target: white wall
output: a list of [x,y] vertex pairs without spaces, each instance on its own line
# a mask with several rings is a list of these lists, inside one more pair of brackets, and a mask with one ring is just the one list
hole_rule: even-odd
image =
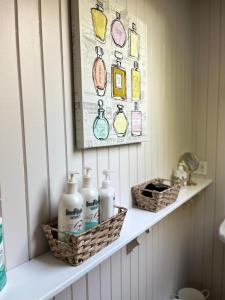
[[200,287],[210,287],[212,294],[211,300],[225,300],[225,249],[222,243],[218,239],[218,228],[220,223],[225,217],[225,158],[224,154],[225,144],[225,40],[225,0],[202,0],[193,2],[195,14],[195,63],[194,98],[195,112],[193,134],[194,144],[194,148],[196,152],[202,160],[207,160],[209,165],[208,175],[214,180],[214,184],[207,193],[204,200],[198,203],[195,218],[197,231],[195,241],[197,249],[193,264],[194,267],[190,275],[193,283]]
[[[0,130],[1,134],[0,155],[0,170],[1,196],[3,200],[3,210],[6,256],[8,269],[13,268],[29,259],[46,251],[47,246],[39,225],[56,216],[57,204],[68,170],[75,170],[81,173],[85,164],[94,168],[94,180],[97,187],[102,180],[102,170],[108,166],[115,171],[113,181],[117,191],[117,204],[131,206],[130,186],[149,178],[161,176],[168,177],[180,154],[187,150],[192,150],[192,123],[193,119],[192,98],[192,70],[191,3],[187,0],[127,0],[128,9],[148,24],[148,83],[149,141],[140,145],[135,145],[80,151],[74,150],[74,121],[71,64],[70,23],[69,1],[45,0],[0,0],[0,96]],[[192,214],[196,203],[178,210],[154,228],[152,232],[141,237],[141,246],[127,257],[125,247],[55,299],[116,299],[139,299],[166,300],[179,287],[187,283]]]

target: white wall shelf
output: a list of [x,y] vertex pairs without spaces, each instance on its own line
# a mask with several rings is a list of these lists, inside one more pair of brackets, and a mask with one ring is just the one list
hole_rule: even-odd
[[168,215],[192,198],[208,187],[213,182],[209,179],[199,179],[197,185],[189,187],[183,188],[179,195],[178,200],[173,204],[157,213],[152,213],[134,208],[129,209],[122,229],[120,238],[78,267],[69,266],[54,258],[51,253],[47,253],[32,260],[12,270],[7,273],[8,279],[7,287],[0,293],[0,300],[16,300],[20,299],[27,300],[46,300],[50,299],[75,282],[106,259],[108,258],[131,241],[159,222]]

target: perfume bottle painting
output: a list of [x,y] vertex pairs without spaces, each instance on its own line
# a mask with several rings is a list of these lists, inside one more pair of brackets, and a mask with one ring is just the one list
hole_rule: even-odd
[[131,57],[135,57],[135,58],[139,59],[140,43],[140,37],[138,33],[137,32],[137,28],[135,23],[132,23],[132,29],[129,29],[129,54]]
[[101,1],[97,1],[96,6],[96,7],[91,9],[92,20],[93,24],[94,32],[97,40],[98,40],[103,43],[105,43],[106,32],[107,28],[107,18],[104,13],[103,4]]
[[92,73],[93,79],[94,84],[96,92],[98,96],[104,96],[105,94],[107,83],[107,73],[105,63],[102,57],[104,53],[102,48],[98,46],[96,46],[95,49],[97,56],[94,62],[93,67]]
[[120,13],[116,12],[116,19],[114,19],[111,25],[111,35],[114,42],[116,46],[121,47],[121,48],[125,46],[127,38],[125,29],[123,24],[121,21],[121,17]]
[[122,105],[117,105],[118,110],[117,111],[115,114],[114,119],[113,126],[116,133],[118,137],[125,137],[128,127],[129,123],[127,118],[123,110],[124,106]]
[[103,102],[102,100],[98,100],[98,115],[95,119],[93,125],[93,132],[95,137],[99,140],[105,140],[108,138],[109,134],[109,123],[105,116],[105,110],[103,107]]
[[134,109],[135,110],[131,112],[131,135],[134,136],[141,136],[142,134],[142,112],[138,110],[138,104],[139,103],[135,102]]
[[131,73],[131,90],[132,100],[137,101],[139,101],[141,98],[141,77],[140,70],[138,68],[138,62],[136,61],[134,61],[134,68],[132,68]]
[[115,97],[113,98],[121,100],[125,100],[127,99],[126,88],[126,70],[121,66],[121,62],[123,58],[123,56],[121,52],[115,51],[116,63],[114,66],[113,64],[111,69],[112,83],[112,97]]

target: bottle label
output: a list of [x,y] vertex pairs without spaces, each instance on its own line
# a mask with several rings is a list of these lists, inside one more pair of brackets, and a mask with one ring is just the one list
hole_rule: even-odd
[[86,201],[86,212],[85,229],[87,230],[99,224],[99,201],[98,199],[94,199],[92,202]]
[[121,90],[122,86],[122,78],[121,74],[116,74],[116,83],[115,81],[116,88],[120,88]]
[[[4,248],[3,241],[1,238],[0,246],[0,290],[2,290],[5,285],[7,280],[6,273],[5,263]],[[2,225],[0,229],[1,233],[1,237],[2,237]]]
[[75,208],[72,210],[66,209],[65,212],[66,220],[66,224],[62,226],[62,231],[66,232],[67,233],[79,234],[80,233],[83,231],[83,220],[82,216],[83,210],[82,208]]
[[3,240],[0,245],[0,272],[4,269],[5,265],[4,267],[4,251]]

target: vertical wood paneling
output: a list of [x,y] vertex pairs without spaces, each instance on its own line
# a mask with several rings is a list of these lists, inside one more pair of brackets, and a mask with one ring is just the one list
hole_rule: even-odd
[[70,20],[70,8],[69,1],[65,1],[61,0],[60,4],[60,8],[61,16],[60,14],[61,26],[61,40],[62,62],[63,74],[62,74],[64,90],[63,90],[65,110],[65,116],[66,122],[65,126],[66,130],[66,145],[68,164],[68,171],[74,171],[78,172],[82,175],[83,162],[82,155],[82,151],[76,149],[75,144],[75,135],[73,129],[75,125],[74,103],[73,80],[71,80],[72,68],[71,50],[72,45],[71,41]]
[[128,146],[120,146],[119,151],[120,167],[119,165],[120,181],[120,204],[123,206],[128,208],[130,205],[129,201],[130,197],[129,179],[130,174],[129,165],[129,161]]
[[122,298],[123,300],[127,300],[131,298],[131,262],[130,255],[127,255],[126,247],[124,247],[121,251],[121,273],[122,291]]
[[[16,31],[14,1],[0,1],[0,54],[0,74],[1,78],[0,83],[1,96],[0,101],[0,134],[1,138],[0,151],[0,177],[1,187],[2,209],[4,224],[4,231],[6,259],[8,269],[12,268],[28,260],[28,241],[26,191],[26,165],[24,143],[24,135],[22,123],[23,119],[21,92],[21,86],[19,82],[18,55],[17,49],[18,46],[15,33]],[[17,245],[20,245],[19,249]]]
[[112,291],[111,290],[111,272],[110,266],[111,268],[110,262],[111,264],[110,259],[105,260],[100,266],[100,270],[101,290],[101,300],[106,299],[111,300]]
[[72,288],[73,299],[71,300],[86,300],[87,298],[87,276],[84,276],[73,285]]
[[131,300],[135,300],[138,299],[139,295],[139,271],[138,266],[139,260],[138,262],[139,252],[139,247],[137,247],[131,252],[130,257],[131,262],[130,264],[130,268],[131,286]]
[[[224,299],[224,278],[225,270],[224,247],[218,239],[218,228],[225,215],[224,194],[225,196],[224,183],[224,157],[223,152],[225,140],[224,131],[224,121],[225,117],[224,102],[225,65],[224,64],[224,35],[225,31],[224,20],[225,2],[222,0],[215,1],[214,0],[203,1],[193,2],[195,14],[194,18],[196,29],[195,35],[196,43],[195,61],[198,62],[197,67],[198,72],[194,79],[195,86],[194,93],[195,104],[197,108],[195,118],[195,126],[193,127],[195,134],[195,147],[200,158],[208,160],[208,171],[209,175],[214,181],[213,186],[208,190],[206,194],[202,208],[197,213],[195,209],[195,220],[204,220],[200,229],[197,223],[198,229],[196,235],[196,239],[200,238],[202,251],[200,251],[196,241],[196,260],[202,261],[201,265],[195,265],[196,269],[191,279],[197,280],[201,286],[211,288],[211,299],[216,300],[220,300]],[[198,277],[201,272],[203,278]],[[202,235],[203,237],[203,246],[202,243]]]
[[122,296],[122,290],[123,286],[122,284],[122,280],[121,276],[123,276],[123,274],[121,271],[121,251],[116,252],[111,258],[111,286],[112,296],[112,300],[120,300],[122,299],[121,294]]
[[[133,14],[147,23],[148,31],[148,94],[149,100],[148,107],[149,117],[148,121],[149,141],[141,144],[80,151],[76,149],[74,139],[74,98],[71,54],[70,1],[52,0],[18,0],[18,16],[15,14],[14,1],[0,1],[0,11],[2,26],[1,69],[1,94],[7,101],[4,105],[3,114],[4,120],[2,136],[7,132],[7,142],[0,147],[1,160],[1,178],[3,205],[3,216],[6,226],[5,230],[6,250],[8,266],[12,267],[28,259],[28,238],[30,242],[30,257],[40,253],[45,249],[45,243],[37,230],[38,225],[47,218],[56,216],[58,199],[64,187],[67,171],[79,171],[82,176],[84,165],[94,168],[92,174],[94,186],[99,187],[103,179],[102,170],[109,167],[113,170],[112,181],[116,191],[116,203],[127,207],[131,206],[130,186],[149,178],[161,176],[168,177],[179,156],[183,151],[192,149],[191,135],[192,131],[192,104],[190,80],[191,50],[191,39],[190,32],[191,24],[189,0],[150,0],[127,0],[127,7]],[[189,216],[180,211],[175,213],[166,221],[154,227],[151,233],[142,235],[140,239],[141,245],[131,254],[127,256],[125,247],[72,286],[55,297],[55,300],[62,299],[84,300],[88,299],[115,300],[126,299],[167,300],[177,289],[179,284],[186,283],[185,276],[187,269],[182,260],[185,246],[185,238],[189,233],[178,228],[181,222],[188,221]],[[18,44],[15,35],[15,20],[18,20]],[[24,246],[15,254],[14,249],[18,242]],[[12,182],[16,182],[15,187],[11,189]],[[18,57],[21,68],[17,68]],[[8,65],[12,66],[8,72]]]
[[101,299],[101,295],[100,278],[100,268],[98,265],[97,267],[88,273],[88,300],[99,300]]
[[73,300],[72,297],[72,293],[71,295],[72,291],[70,286],[69,288],[68,288],[56,296],[54,300]]
[[[139,241],[140,245],[139,244],[138,261],[138,284],[139,292],[138,299],[141,300],[145,300],[147,296],[147,255],[146,250],[147,238],[147,234],[144,234],[139,237]],[[150,250],[148,247],[148,251]]]
[[220,18],[218,17],[220,14],[220,0],[215,1],[210,1],[210,13],[209,44],[209,53],[210,57],[209,61],[208,84],[208,99],[207,120],[211,120],[207,122],[207,137],[206,146],[208,166],[208,174],[210,178],[212,178],[214,182],[212,187],[208,191],[205,198],[205,206],[204,229],[204,245],[203,272],[203,285],[211,289],[212,284],[212,274],[213,262],[212,258],[213,254],[213,237],[214,229],[213,231],[214,213],[214,201],[211,200],[215,197],[215,185],[216,171],[215,167],[216,161],[217,135],[217,121],[218,99],[219,72],[220,56],[220,40],[218,32],[220,31]]
[[40,227],[40,223],[45,223],[49,218],[48,173],[46,145],[46,137],[43,92],[43,82],[41,64],[40,39],[39,32],[39,20],[38,1],[32,1],[22,0],[18,2],[18,13],[19,43],[20,47],[19,56],[21,67],[21,77],[23,104],[24,120],[26,147],[26,155],[28,186],[28,193],[29,209],[28,211],[30,255],[31,258],[40,254],[47,250],[47,245],[46,240]]
[[60,38],[60,18],[59,1],[50,0],[41,1],[41,17],[43,52],[43,62],[45,85],[45,99],[47,123],[48,151],[50,185],[50,196],[51,218],[54,218],[57,214],[57,207],[59,196],[63,189],[66,176],[66,152],[64,114],[64,107],[62,73],[62,62]]

